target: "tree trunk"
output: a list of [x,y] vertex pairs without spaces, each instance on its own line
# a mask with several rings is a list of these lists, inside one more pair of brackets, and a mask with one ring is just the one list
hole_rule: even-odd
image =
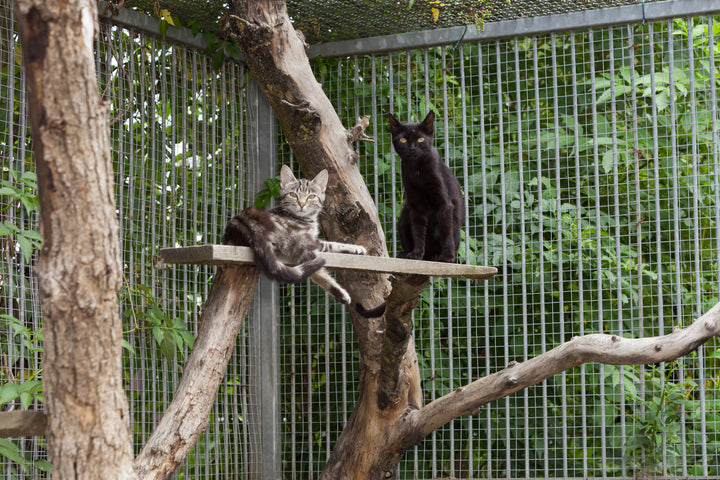
[[101,101],[98,89],[93,49],[97,28],[97,6],[94,0],[15,0],[15,9],[22,47],[40,200],[40,227],[43,243],[37,268],[44,321],[44,355],[43,368],[44,404],[48,417],[48,454],[53,466],[53,479],[134,478],[127,401],[121,377],[122,331],[116,296],[121,283],[119,225],[115,209],[112,168],[110,155],[108,106]]
[[[262,80],[259,84],[273,109],[305,176],[311,177],[325,167],[330,173],[326,210],[322,223],[323,234],[330,240],[364,245],[371,255],[387,256],[387,248],[375,205],[356,164],[358,156],[352,145],[367,124],[367,119],[362,119],[349,130],[343,126],[335,110],[314,76],[305,52],[305,44],[291,24],[284,0],[234,1],[231,8],[230,29],[239,41],[244,58],[254,77]],[[405,276],[396,282],[397,299],[389,300],[386,317],[369,319],[358,317],[351,308],[351,317],[360,352],[359,385],[360,397],[321,477],[363,479],[386,478],[388,472],[394,472],[403,452],[393,449],[394,429],[410,408],[419,408],[421,401],[419,372],[411,334],[412,328],[411,314],[418,297],[427,284],[427,277]],[[354,302],[373,307],[383,302],[390,289],[387,275],[338,272],[339,281],[348,289]]]

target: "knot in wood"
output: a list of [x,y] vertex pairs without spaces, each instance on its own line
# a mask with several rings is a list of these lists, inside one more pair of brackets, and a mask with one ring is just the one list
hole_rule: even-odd
[[518,380],[517,377],[513,376],[510,376],[506,378],[505,384],[508,386],[515,386],[518,384]]
[[621,340],[620,339],[617,335],[612,335],[611,337],[611,341],[613,342],[617,342]]
[[518,363],[518,362],[513,360],[509,362],[506,368],[512,368],[519,364]]
[[660,352],[662,349],[662,345],[658,344],[657,343],[654,347],[654,348],[656,352]]

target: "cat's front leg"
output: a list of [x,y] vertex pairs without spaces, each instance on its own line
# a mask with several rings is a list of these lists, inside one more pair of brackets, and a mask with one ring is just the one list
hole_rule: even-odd
[[425,252],[428,221],[428,216],[424,213],[409,208],[409,215],[408,215],[410,235],[413,249],[404,251],[399,255],[403,258],[420,260],[424,258]]
[[321,241],[321,251],[326,252],[340,253],[344,253],[362,255],[366,255],[367,251],[365,247],[360,245],[342,243],[338,242]]

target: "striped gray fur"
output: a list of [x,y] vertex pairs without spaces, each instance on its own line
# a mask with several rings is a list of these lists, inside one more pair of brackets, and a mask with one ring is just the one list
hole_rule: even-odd
[[318,238],[319,233],[318,218],[322,210],[328,178],[328,170],[323,170],[312,180],[296,178],[288,166],[283,165],[281,169],[281,183],[279,205],[269,210],[263,210],[253,206],[246,209],[234,216],[226,226],[222,239],[222,244],[248,246],[253,250],[255,263],[268,278],[285,283],[296,283],[309,278],[340,302],[348,305],[351,301],[351,297],[324,268],[325,260],[317,256],[317,252],[351,253],[363,255],[367,252],[364,246],[325,241]]

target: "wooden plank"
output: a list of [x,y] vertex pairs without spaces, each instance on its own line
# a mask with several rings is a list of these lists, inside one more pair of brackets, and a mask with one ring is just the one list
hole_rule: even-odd
[[[332,270],[345,270],[381,273],[416,274],[439,277],[462,278],[478,280],[483,280],[491,278],[497,274],[497,269],[493,267],[446,263],[348,254],[328,253],[322,253],[321,256],[327,260],[326,267]],[[180,264],[224,265],[229,264],[245,264],[253,262],[253,254],[250,248],[224,245],[201,245],[196,246],[160,249],[159,254],[165,263]]]
[[46,434],[47,419],[46,414],[42,411],[19,410],[17,411],[0,412],[0,438],[41,436]]

